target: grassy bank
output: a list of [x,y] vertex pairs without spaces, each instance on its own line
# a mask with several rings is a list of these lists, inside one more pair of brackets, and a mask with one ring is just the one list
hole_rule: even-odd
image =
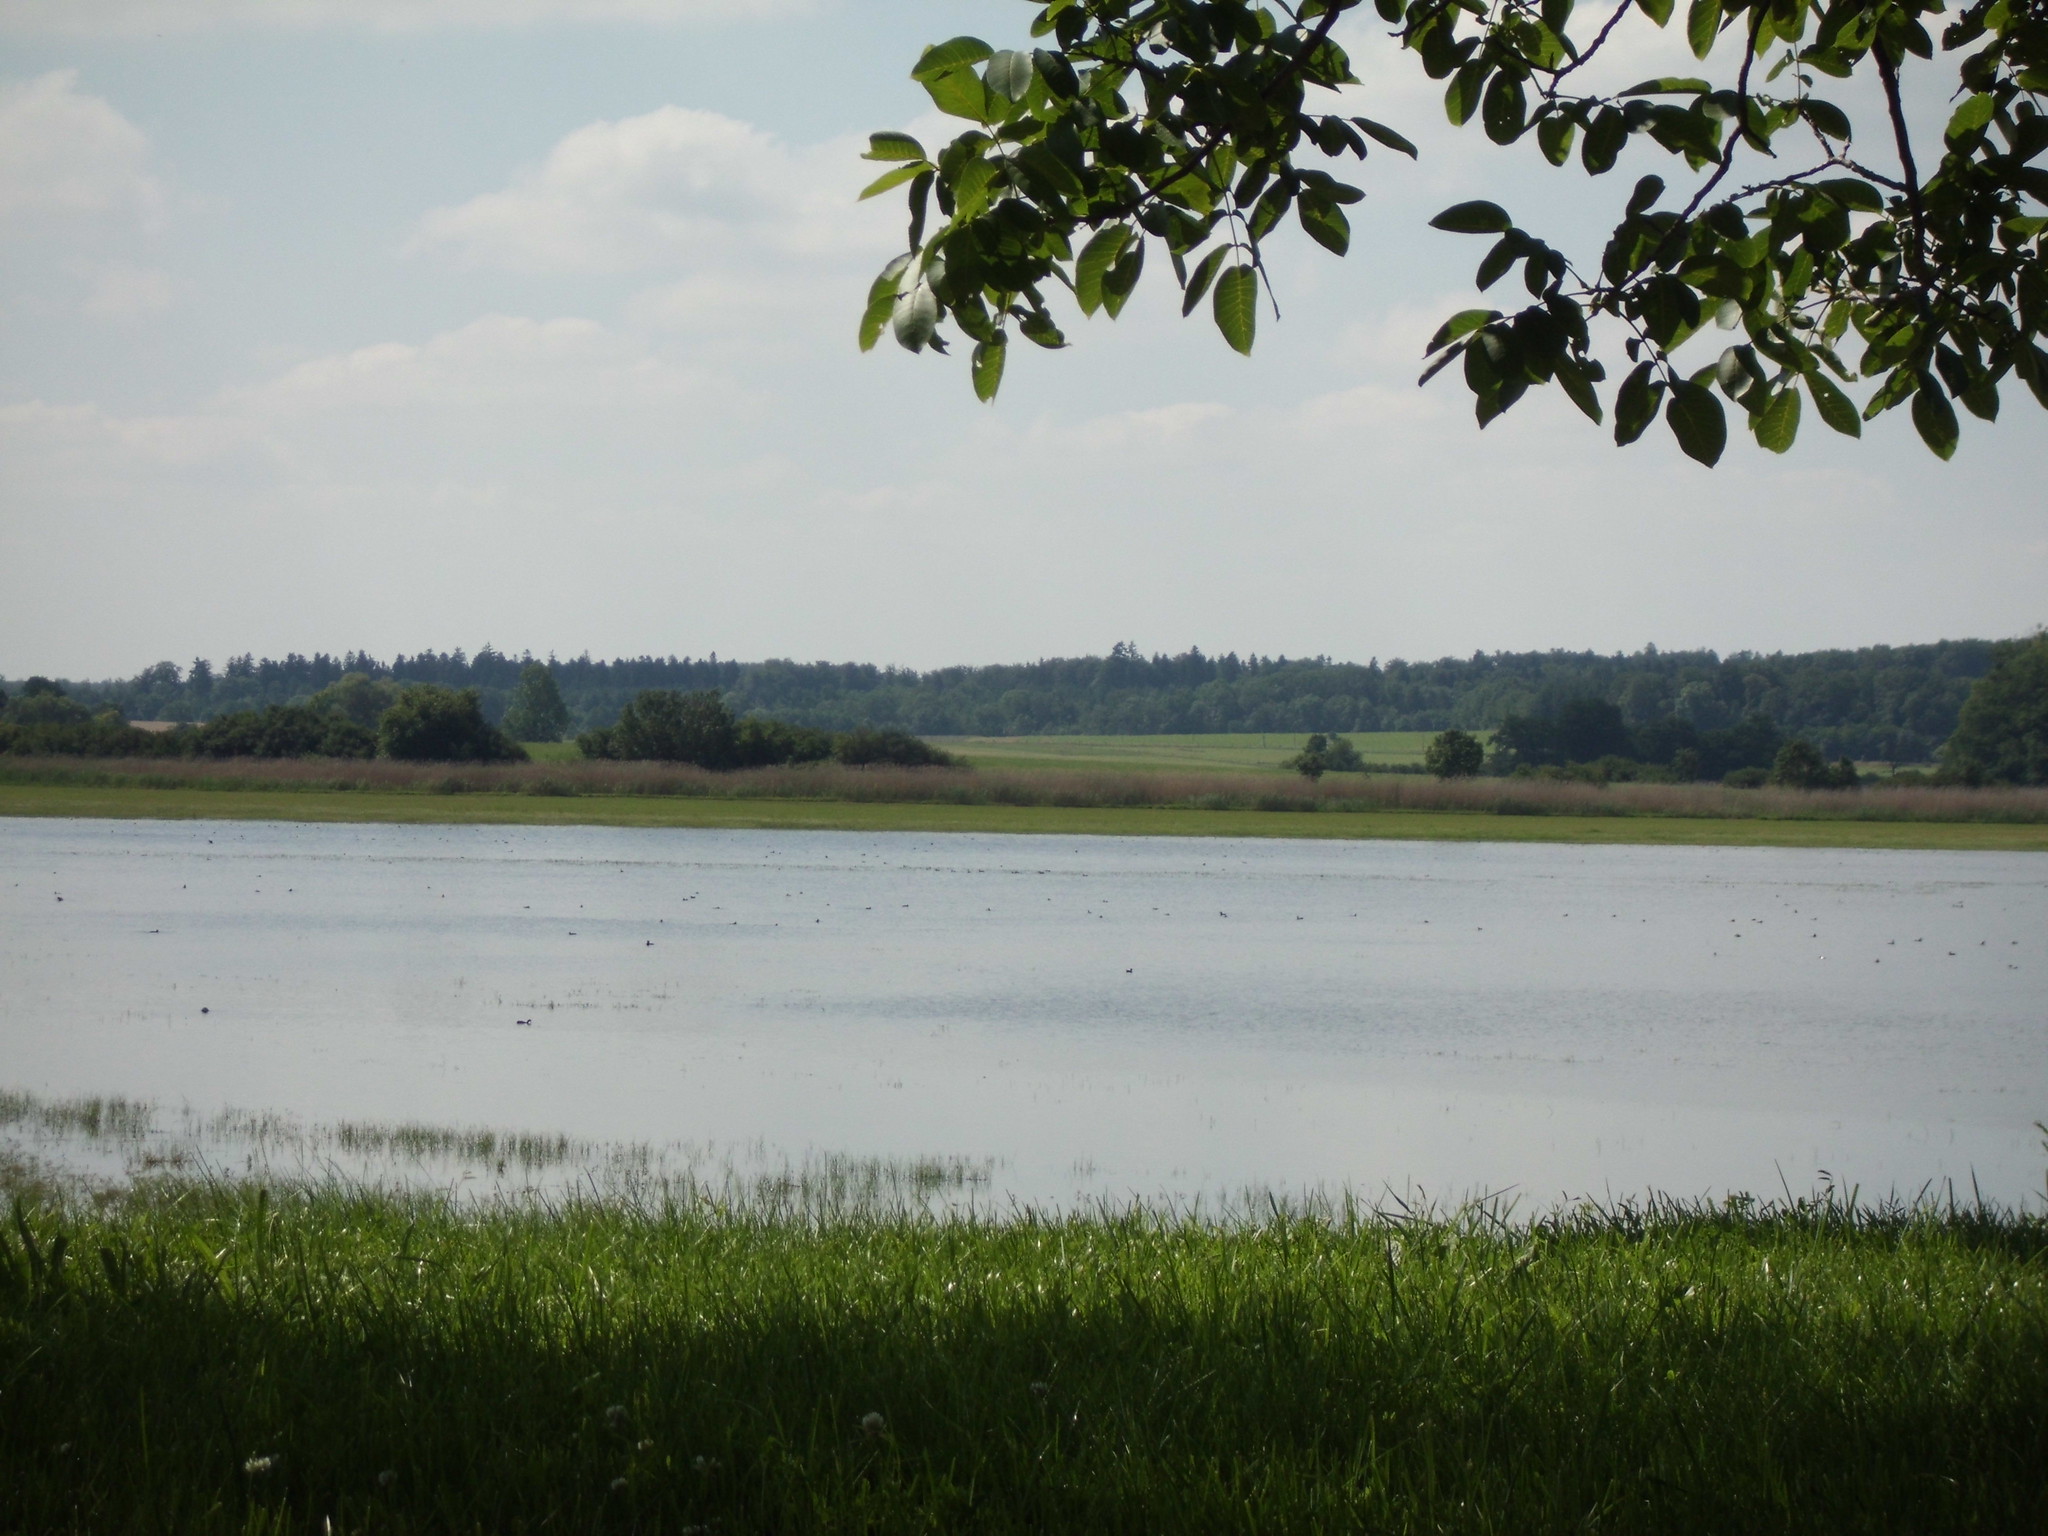
[[633,763],[454,765],[327,761],[174,763],[25,759],[0,762],[0,815],[635,825],[953,831],[1900,847],[2048,849],[2048,792],[2036,789],[1887,788],[1858,791],[1736,790],[1717,785],[1610,785],[1490,779],[1440,782],[1424,777],[1302,779],[1260,775],[855,768],[827,765],[715,773],[687,767]]
[[1856,1213],[1840,1204],[1583,1212],[1524,1228],[1474,1215],[1443,1221],[1279,1214],[1216,1225],[1144,1213],[940,1224],[907,1213],[836,1216],[604,1204],[463,1214],[418,1197],[216,1187],[136,1193],[102,1205],[26,1212],[0,1281],[0,1525],[22,1531],[1714,1531],[2036,1530],[2048,1485],[2048,1235],[2039,1220],[1992,1213]]
[[1345,814],[1162,807],[1078,807],[807,799],[718,799],[618,795],[569,798],[483,793],[456,795],[367,791],[102,788],[0,785],[0,816],[52,816],[115,819],[215,819],[366,823],[568,825],[841,831],[960,832],[1121,836],[1209,836],[1611,844],[2048,851],[2048,824],[1890,820],[1761,819],[1418,811],[1355,811]]

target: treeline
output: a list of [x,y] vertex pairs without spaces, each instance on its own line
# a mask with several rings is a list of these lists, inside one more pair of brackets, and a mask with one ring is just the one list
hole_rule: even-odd
[[[1964,697],[1993,662],[1993,641],[1965,640],[1792,654],[1641,651],[1630,655],[1562,652],[1494,653],[1424,662],[1186,654],[1149,656],[1120,643],[1108,655],[921,672],[859,664],[644,657],[609,661],[547,659],[566,712],[565,736],[611,727],[642,691],[718,692],[740,718],[763,715],[815,730],[889,729],[928,735],[1122,734],[1492,729],[1508,716],[1553,717],[1570,700],[1592,698],[1613,704],[1631,730],[1675,717],[1703,734],[1728,730],[1757,714],[1829,755],[1905,762],[1930,760],[1955,728]],[[498,724],[512,706],[528,656],[513,657],[487,646],[475,654],[423,652],[382,661],[362,652],[258,660],[245,654],[221,665],[161,663],[125,681],[69,684],[73,696],[135,719],[200,721],[233,711],[301,701],[353,674],[392,684],[430,683],[476,690],[486,718]]]
[[[15,698],[0,689],[0,755],[170,758],[361,759],[464,763],[525,761],[529,756],[522,742],[485,718],[477,691],[431,683],[406,685],[350,672],[300,703],[269,704],[167,729],[138,729],[110,706],[95,710],[46,677],[29,678]],[[581,734],[576,744],[585,758],[680,763],[719,771],[832,761],[849,766],[945,767],[955,760],[905,731],[865,727],[833,734],[764,717],[738,718],[715,691],[644,690],[628,703],[616,724]],[[528,663],[505,719],[529,740],[558,739],[567,714],[546,666]]]

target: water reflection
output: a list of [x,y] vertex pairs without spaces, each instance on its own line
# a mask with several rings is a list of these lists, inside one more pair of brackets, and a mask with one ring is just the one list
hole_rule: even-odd
[[1558,1194],[1809,1190],[1821,1176],[1904,1193],[1948,1178],[2008,1201],[2040,1194],[2044,1159],[2033,1121],[2048,1117],[2048,860],[2031,855],[625,830],[12,821],[0,825],[0,1083],[52,1100],[113,1093],[204,1118],[238,1105],[316,1125],[514,1126],[590,1145],[761,1149],[764,1160],[952,1158],[988,1171],[994,1198],[1215,1194],[1255,1186]]

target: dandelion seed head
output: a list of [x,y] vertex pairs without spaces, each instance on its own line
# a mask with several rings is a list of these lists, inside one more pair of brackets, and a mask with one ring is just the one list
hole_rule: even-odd
[[886,1433],[886,1421],[880,1413],[871,1411],[863,1416],[860,1426],[864,1434],[872,1438],[877,1438]]
[[625,1477],[614,1478],[610,1486],[613,1492],[622,1492],[626,1490],[628,1486],[628,1481]]
[[616,1428],[623,1426],[627,1417],[627,1410],[623,1404],[614,1404],[607,1407],[604,1411],[604,1416],[607,1422],[611,1427]]
[[243,1465],[244,1474],[251,1476],[260,1476],[268,1473],[274,1469],[277,1459],[274,1455],[260,1455],[248,1458]]
[[376,1479],[377,1485],[381,1488],[389,1488],[397,1481],[397,1472],[393,1469],[386,1469],[379,1472]]

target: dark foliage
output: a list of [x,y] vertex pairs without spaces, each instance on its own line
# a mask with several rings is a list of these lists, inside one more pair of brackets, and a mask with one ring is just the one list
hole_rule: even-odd
[[[1106,655],[922,672],[849,664],[644,657],[601,662],[587,657],[548,663],[576,731],[612,725],[631,698],[648,689],[718,690],[737,717],[759,714],[829,732],[869,725],[925,735],[1113,734],[1491,729],[1509,715],[1553,716],[1569,699],[1594,698],[1618,705],[1632,731],[1671,718],[1698,734],[1725,729],[1758,712],[1834,757],[1929,762],[1955,727],[1962,702],[1996,657],[1993,641],[1968,641],[1775,656],[1646,650],[1631,655],[1561,652],[1498,653],[1437,660],[1356,663],[1230,654],[1145,655],[1123,643]],[[514,695],[525,662],[486,650],[397,656],[387,665],[361,653],[193,664],[188,673],[164,662],[124,682],[72,685],[72,694],[94,710],[113,706],[130,719],[199,720],[271,703],[301,702],[357,672],[384,685],[430,682],[477,689],[487,718],[499,719]]]
[[950,755],[917,737],[900,730],[863,727],[836,737],[833,746],[833,756],[840,763],[851,766],[891,765],[912,767],[953,765],[954,759]]
[[1285,760],[1282,766],[1292,768],[1313,782],[1327,772],[1364,772],[1365,766],[1353,743],[1342,737],[1313,732],[1300,752]]
[[1859,786],[1860,780],[1854,764],[1845,758],[1830,766],[1814,746],[1802,738],[1785,742],[1775,757],[1768,782],[1784,787],[1800,789],[1852,789]]
[[1958,727],[1947,749],[1945,767],[1966,781],[2048,785],[2048,633],[2027,644],[2011,646],[1976,685],[1962,709]]
[[1631,770],[1642,764],[1669,771],[1663,776],[1689,780],[1721,778],[1732,772],[1749,769],[1769,772],[1785,740],[1775,721],[1759,711],[1724,729],[1698,731],[1690,722],[1674,716],[1652,721],[1631,732],[1616,707],[1597,700],[1570,700],[1553,716],[1507,716],[1494,736],[1495,766],[1500,772],[1602,765],[1601,781],[1637,776]]
[[1438,734],[1425,751],[1425,768],[1439,779],[1471,777],[1479,773],[1484,765],[1485,749],[1478,737],[1454,728]]
[[715,690],[682,693],[672,690],[646,690],[626,705],[616,725],[608,730],[587,733],[577,741],[585,757],[684,763],[717,770],[734,766],[738,748],[738,726],[734,716]]
[[367,759],[376,755],[379,740],[373,732],[344,715],[308,706],[285,705],[221,716],[190,733],[189,743],[182,743],[193,755],[217,758],[243,757],[273,759],[315,757]]
[[502,728],[517,741],[553,742],[561,740],[569,728],[569,714],[559,689],[548,666],[530,661],[521,667],[518,684],[502,722]]
[[176,738],[137,730],[111,714],[79,721],[29,724],[12,724],[0,719],[0,755],[58,755],[92,757],[136,757],[178,755]]
[[736,766],[759,767],[823,761],[834,756],[834,740],[830,733],[763,717],[750,717],[738,723],[734,754]]
[[525,750],[485,720],[475,689],[456,690],[429,684],[409,687],[379,721],[378,746],[386,757],[414,761],[480,762],[525,760]]

